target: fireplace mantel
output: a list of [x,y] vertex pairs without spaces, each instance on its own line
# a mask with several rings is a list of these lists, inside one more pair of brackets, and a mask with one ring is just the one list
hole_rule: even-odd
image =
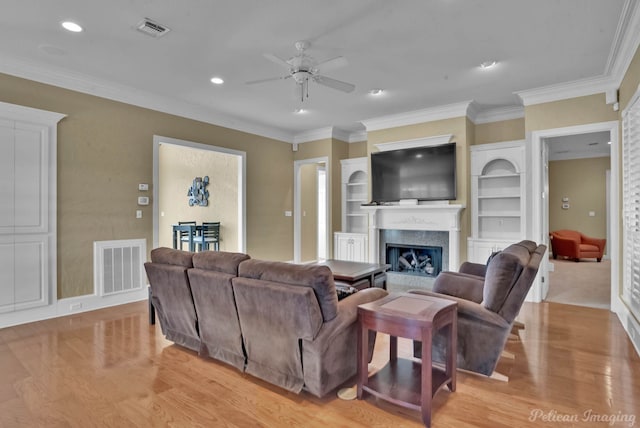
[[369,214],[369,229],[368,233],[369,243],[369,261],[376,264],[379,260],[379,246],[380,230],[384,229],[401,230],[449,231],[449,266],[452,271],[459,267],[460,250],[460,215],[465,206],[458,204],[454,205],[438,203],[439,204],[397,205],[386,205],[362,206],[362,210]]

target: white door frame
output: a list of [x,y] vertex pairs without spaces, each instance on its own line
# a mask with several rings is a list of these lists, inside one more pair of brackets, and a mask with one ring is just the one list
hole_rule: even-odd
[[152,191],[153,201],[153,248],[159,247],[159,185],[159,148],[160,144],[169,144],[184,147],[233,155],[238,157],[238,229],[238,252],[246,252],[246,152],[210,145],[155,135],[153,138],[153,187]]
[[327,177],[326,184],[327,188],[325,193],[327,198],[326,207],[327,212],[326,215],[327,223],[326,227],[327,235],[327,243],[329,243],[330,223],[330,219],[329,215],[330,211],[329,196],[329,189],[331,189],[331,177],[329,171],[329,160],[327,156],[323,157],[320,157],[294,161],[294,248],[294,257],[293,261],[297,263],[301,262],[301,186],[301,167],[304,165],[311,164],[324,163],[327,171]]
[[[549,203],[542,198],[543,171],[542,164],[542,148],[543,140],[547,138],[595,132],[609,131],[611,140],[610,167],[611,171],[610,190],[610,203],[608,215],[610,219],[609,225],[611,268],[611,310],[615,312],[621,303],[619,299],[619,244],[620,240],[619,231],[619,215],[620,211],[619,196],[620,171],[619,164],[620,155],[619,150],[619,121],[614,121],[605,122],[543,130],[531,132],[528,138],[530,150],[528,154],[532,168],[530,174],[531,191],[527,193],[529,197],[528,205],[532,220],[527,234],[536,242],[543,242],[548,231],[542,230],[543,203]],[[529,294],[529,300],[536,302],[540,302],[546,297],[540,280],[541,275],[548,279],[547,263],[542,263],[541,272],[536,279]]]

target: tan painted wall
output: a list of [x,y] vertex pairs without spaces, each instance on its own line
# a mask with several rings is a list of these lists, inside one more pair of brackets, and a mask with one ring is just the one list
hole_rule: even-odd
[[320,164],[303,164],[300,169],[301,185],[301,199],[300,201],[302,213],[301,220],[301,261],[312,261],[317,259],[317,247],[318,243],[317,236],[318,218],[317,214],[318,206],[317,201],[318,197],[317,186],[317,172]]
[[612,105],[606,104],[605,94],[597,94],[595,95],[587,96],[552,102],[529,106],[525,106],[525,130],[528,132],[594,123],[618,120],[618,114],[613,111]]
[[475,125],[475,135],[474,144],[483,144],[499,142],[522,140],[525,139],[525,122],[524,118],[517,118],[519,119],[514,119],[488,123]]
[[292,259],[293,237],[293,218],[283,216],[283,211],[292,209],[293,170],[291,145],[283,142],[72,91],[6,75],[0,74],[0,101],[67,114],[58,127],[58,297],[63,298],[93,293],[92,245],[93,241],[142,238],[152,247],[152,206],[142,207],[144,219],[135,220],[136,201],[139,193],[137,183],[152,183],[153,134],[245,151],[247,155],[247,250],[252,257],[279,260]]
[[[195,221],[199,224],[205,221],[217,221],[221,222],[220,235],[220,250],[237,252],[239,250],[238,241],[238,157],[233,155],[166,144],[161,144],[159,152],[159,246],[172,247],[172,225],[182,221]],[[187,192],[196,176],[200,177],[209,176],[209,184],[206,188],[209,192],[208,206],[189,206]]]
[[[549,161],[549,230],[567,229],[576,230],[593,237],[606,238],[606,183],[605,178],[606,170],[610,169],[610,157],[606,157],[555,161]],[[568,197],[570,206],[568,210],[562,209],[562,197]],[[595,211],[595,217],[589,217],[589,211]]]
[[354,158],[363,157],[367,156],[367,141],[362,141],[360,142],[348,143],[348,158]]
[[465,117],[454,118],[374,131],[368,133],[367,149],[368,154],[377,151],[375,144],[387,142],[402,141],[412,139],[449,134],[453,134],[452,141],[456,142],[457,180],[457,201],[451,201],[452,204],[462,204],[466,206],[461,215],[460,254],[460,260],[466,260],[467,254],[467,237],[470,231],[470,222],[469,213],[470,209],[469,192],[469,140],[467,134],[471,126],[469,120]]
[[[341,160],[349,158],[349,147],[351,144],[338,140],[334,139],[332,143],[332,155],[331,159],[332,167],[331,183],[330,181],[332,208],[331,213],[332,219],[331,242],[327,247],[333,247],[333,233],[338,232],[342,230],[342,202],[341,167]],[[333,248],[331,248],[330,255],[333,255]]]

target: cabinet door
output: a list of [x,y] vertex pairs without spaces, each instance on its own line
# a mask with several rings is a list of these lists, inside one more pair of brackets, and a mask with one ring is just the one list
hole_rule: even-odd
[[49,292],[49,249],[48,245],[49,219],[49,152],[46,126],[0,119],[0,313],[30,308],[48,304]]
[[27,235],[23,236],[16,236],[14,247],[14,270],[14,310],[21,310],[39,306],[46,305],[48,301],[48,264],[47,237],[43,235]]
[[342,234],[336,233],[334,236],[334,258],[338,260],[347,260],[348,252],[348,239]]
[[15,298],[14,291],[14,247],[13,236],[9,235],[0,235],[0,313],[9,312],[14,311],[14,302]]
[[15,147],[14,134],[14,122],[0,119],[0,234],[14,234],[14,156]]
[[48,149],[44,132],[47,128],[16,122],[14,158],[15,165],[14,176],[14,188],[15,196],[14,201],[15,217],[14,221],[15,233],[46,233],[48,229],[48,185],[47,181],[48,165]]
[[352,239],[353,242],[352,247],[353,247],[352,252],[352,257],[351,261],[362,262],[367,262],[367,238],[365,234],[364,236],[354,237]]

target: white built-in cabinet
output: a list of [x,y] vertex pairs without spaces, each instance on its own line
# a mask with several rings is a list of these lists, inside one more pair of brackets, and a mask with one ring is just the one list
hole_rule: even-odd
[[0,314],[48,305],[55,296],[56,196],[56,133],[57,123],[64,115],[4,103],[0,104]]
[[368,214],[361,209],[362,204],[368,202],[368,157],[341,160],[342,211],[342,232],[334,233],[334,259],[364,262],[368,262]]
[[471,236],[468,240],[468,260],[477,263],[485,263],[492,252],[500,250],[513,243],[524,239],[526,231],[525,188],[526,169],[524,140],[471,146]]

